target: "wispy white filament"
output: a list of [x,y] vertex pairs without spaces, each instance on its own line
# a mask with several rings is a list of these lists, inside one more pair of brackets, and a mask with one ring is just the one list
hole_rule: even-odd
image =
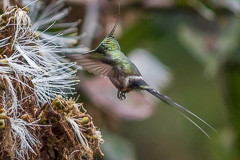
[[97,136],[100,143],[103,144],[104,142],[103,138],[102,137],[101,131],[98,130],[95,132]]
[[23,38],[27,38],[29,33],[31,32],[29,32],[31,29],[31,21],[29,17],[26,12],[19,8],[19,9],[16,10],[14,20],[15,31],[12,45],[14,45],[17,40]]
[[7,75],[4,75],[4,79],[6,80],[7,84],[6,86],[8,87],[8,91],[10,92],[11,100],[11,106],[9,107],[7,107],[4,103],[4,107],[7,111],[8,115],[12,115],[11,116],[16,118],[17,117],[19,116],[19,110],[23,110],[21,106],[18,104],[18,100],[17,97],[16,92],[12,84],[12,83]]
[[34,147],[37,147],[40,143],[40,141],[29,132],[29,128],[33,129],[35,128],[31,127],[35,125],[31,123],[28,123],[25,121],[21,119],[16,119],[10,118],[11,126],[11,131],[14,145],[13,146],[12,150],[14,154],[15,158],[21,160],[30,159],[28,152],[29,151],[35,154]]
[[40,71],[40,69],[36,63],[32,60],[31,60],[29,56],[28,58],[28,56],[21,46],[17,43],[15,45],[16,50],[20,52],[18,53],[22,54],[20,55],[23,56],[30,66],[31,67],[37,70],[38,71]]
[[0,48],[4,47],[10,44],[6,42],[8,41],[7,40],[11,38],[12,37],[7,37],[0,40]]
[[70,124],[71,125],[76,137],[77,141],[80,143],[82,143],[80,144],[88,149],[90,149],[88,142],[86,138],[81,131],[80,126],[80,125],[76,123],[74,119],[69,118],[67,119]]

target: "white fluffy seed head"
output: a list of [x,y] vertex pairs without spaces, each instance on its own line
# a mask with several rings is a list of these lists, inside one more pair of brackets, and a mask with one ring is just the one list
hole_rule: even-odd
[[[12,72],[20,76],[13,77],[9,77],[21,82],[21,80],[17,78],[21,76],[26,77],[30,77],[33,83],[34,87],[29,87],[33,91],[38,99],[42,104],[48,101],[53,98],[60,93],[63,96],[67,96],[68,94],[72,94],[73,87],[71,87],[77,83],[77,80],[73,80],[75,76],[76,70],[71,70],[75,63],[64,63],[60,61],[61,57],[55,55],[60,52],[59,48],[62,47],[55,43],[57,36],[48,35],[47,39],[40,39],[35,36],[37,32],[33,30],[30,19],[26,12],[19,8],[17,9],[15,8],[7,13],[15,13],[13,24],[15,30],[15,34],[11,38],[12,44],[11,44],[15,51],[10,57],[1,60],[0,63],[5,64],[5,66],[0,66],[0,72],[7,73]],[[0,40],[0,47],[6,45],[6,41],[10,37]],[[28,84],[24,84],[25,86],[29,86]]]
[[[56,3],[49,6],[41,16],[36,16],[35,12],[31,16],[34,20],[35,24],[31,24],[31,20],[26,11],[19,8],[14,8],[5,12],[8,17],[14,17],[13,21],[9,19],[7,24],[0,28],[0,30],[10,27],[14,29],[14,34],[10,36],[0,40],[0,49],[4,49],[9,46],[10,49],[14,50],[11,56],[0,59],[0,78],[4,78],[7,85],[7,90],[9,91],[9,95],[3,94],[3,98],[2,102],[7,116],[11,117],[11,132],[14,144],[12,150],[16,159],[29,159],[29,152],[36,154],[34,150],[40,143],[34,135],[30,131],[35,124],[26,122],[20,118],[21,114],[24,111],[21,105],[21,99],[18,99],[16,91],[13,84],[13,81],[21,83],[24,87],[28,87],[38,101],[40,106],[54,98],[59,94],[66,98],[74,90],[73,85],[77,85],[78,81],[74,80],[76,71],[71,69],[75,64],[75,63],[62,62],[62,57],[55,55],[61,51],[72,52],[80,52],[82,48],[75,49],[68,48],[77,42],[80,36],[74,36],[74,34],[68,34],[76,31],[70,27],[76,27],[77,23],[59,23],[58,26],[63,26],[65,35],[58,34],[54,35],[47,33],[48,28],[43,28],[48,24],[61,19],[66,16],[69,10],[67,9],[60,10],[63,4],[63,1],[57,1]],[[88,149],[90,150],[90,148],[87,140],[82,133],[79,126],[74,119],[68,119],[74,131],[79,142]],[[11,96],[11,105],[8,107],[5,100],[6,96]],[[44,31],[37,30],[40,24],[45,26],[41,26]],[[36,12],[41,7],[35,4]],[[4,0],[5,4],[10,1]],[[25,2],[30,0],[22,0]],[[32,84],[30,85],[29,80]]]

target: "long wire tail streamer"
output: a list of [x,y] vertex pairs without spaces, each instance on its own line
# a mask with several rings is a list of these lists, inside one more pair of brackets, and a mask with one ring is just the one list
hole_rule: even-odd
[[180,105],[174,101],[170,98],[162,94],[158,91],[154,89],[150,88],[146,88],[148,89],[144,89],[165,103],[172,107],[179,113],[194,125],[200,130],[210,139],[211,139],[209,135],[208,135],[204,129],[203,129],[195,122],[185,114],[182,112],[184,111],[192,116],[196,118],[206,125],[214,131],[217,132],[214,128],[202,119],[195,114],[184,107]]

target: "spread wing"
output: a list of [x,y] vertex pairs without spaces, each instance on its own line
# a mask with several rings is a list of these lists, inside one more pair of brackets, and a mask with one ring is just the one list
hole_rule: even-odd
[[113,67],[111,64],[114,62],[107,59],[107,58],[100,54],[95,52],[96,53],[86,54],[75,54],[69,55],[67,56],[73,60],[73,61],[77,62],[77,64],[81,66],[89,72],[93,73],[97,75],[109,76],[113,75],[114,69],[113,71]]

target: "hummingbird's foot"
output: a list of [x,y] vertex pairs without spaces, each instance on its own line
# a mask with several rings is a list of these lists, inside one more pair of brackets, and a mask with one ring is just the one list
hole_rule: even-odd
[[126,99],[125,92],[123,92],[119,90],[118,89],[117,95],[118,99],[123,100],[125,100]]

